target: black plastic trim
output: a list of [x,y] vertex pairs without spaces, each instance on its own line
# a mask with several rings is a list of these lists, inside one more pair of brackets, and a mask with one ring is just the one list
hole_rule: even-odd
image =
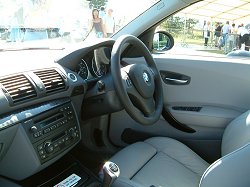
[[75,187],[92,186],[100,186],[100,182],[101,183],[95,174],[85,166],[83,162],[73,155],[79,153],[79,151],[75,149],[71,153],[66,155],[52,165],[51,165],[45,169],[23,180],[18,182],[22,187],[33,186],[46,187],[50,186],[54,186],[69,176],[73,174],[75,174],[81,177],[81,180],[77,181],[79,182],[75,184]]
[[199,111],[203,108],[201,107],[199,107],[187,106],[173,106],[172,108],[173,110],[182,111],[197,112],[201,112]]
[[177,129],[184,132],[191,133],[195,133],[196,131],[185,124],[181,123],[175,119],[173,115],[167,110],[164,108],[163,107],[162,114],[162,115],[167,122],[172,126]]
[[[24,108],[26,109],[16,111],[16,112],[0,116],[0,131],[14,125],[19,123],[25,120],[27,120],[33,117],[42,113],[44,113],[51,109],[55,108],[71,101],[70,100],[69,98],[63,98],[61,99],[55,100],[40,104],[30,107]],[[30,115],[27,115],[28,114]]]
[[126,128],[122,133],[121,138],[122,141],[128,144],[131,144],[139,141],[143,141],[151,137],[153,137],[152,133],[151,135],[150,133],[137,131],[130,128]]

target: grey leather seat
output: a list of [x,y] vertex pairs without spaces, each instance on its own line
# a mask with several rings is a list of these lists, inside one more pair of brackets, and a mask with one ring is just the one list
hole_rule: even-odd
[[143,142],[138,142],[128,146],[117,153],[110,160],[116,163],[120,169],[120,175],[113,185],[119,187],[140,187],[142,186],[151,187],[221,187],[250,186],[250,112],[248,111],[231,122],[226,128],[223,135],[221,150],[221,158],[210,165],[185,145],[173,139],[164,137],[157,137],[151,138]]

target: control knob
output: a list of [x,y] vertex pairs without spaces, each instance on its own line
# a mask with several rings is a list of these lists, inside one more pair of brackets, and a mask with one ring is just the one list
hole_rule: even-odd
[[36,133],[38,130],[36,126],[32,126],[31,128],[30,126],[30,130],[32,133]]
[[54,151],[54,147],[53,144],[49,143],[51,142],[47,142],[44,144],[44,148],[47,154],[48,153],[52,153]]
[[70,128],[69,131],[69,135],[73,138],[75,138],[77,135],[76,131],[72,128]]

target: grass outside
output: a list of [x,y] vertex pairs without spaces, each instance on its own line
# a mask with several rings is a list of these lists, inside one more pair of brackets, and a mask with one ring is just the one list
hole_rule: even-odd
[[185,38],[185,39],[178,37],[179,38],[174,38],[176,43],[180,43],[185,41],[187,44],[194,44],[203,46],[204,44],[204,38],[203,40],[199,38],[198,39],[194,38]]
[[[185,43],[189,45],[196,45],[200,46],[200,49],[197,49],[197,51],[201,51],[206,52],[217,54],[225,54],[224,51],[225,50],[220,50],[216,47],[212,47],[204,48],[204,38],[185,38],[185,40],[182,39],[184,38],[178,37],[177,38],[173,38],[175,39],[175,43]],[[212,46],[211,41],[209,41],[208,44],[208,46]]]
[[[216,47],[214,47],[214,43],[214,40],[212,43],[212,38],[209,38],[208,45],[209,47],[206,48],[204,48],[204,42],[203,31],[201,30],[194,30],[191,32],[186,32],[186,37],[184,37],[184,31],[182,30],[175,30],[171,29],[167,31],[174,37],[175,44],[181,44],[181,46],[189,47],[187,46],[192,45],[198,46],[197,47],[196,51],[201,51],[216,54],[225,54],[224,51],[225,50],[220,50]],[[183,44],[187,44],[188,45],[183,45]],[[211,47],[209,46],[213,46],[213,47]]]

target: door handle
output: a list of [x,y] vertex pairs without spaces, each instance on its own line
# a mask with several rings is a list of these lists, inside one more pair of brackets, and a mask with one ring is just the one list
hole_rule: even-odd
[[190,83],[191,79],[191,77],[186,75],[175,72],[165,71],[163,71],[161,69],[160,74],[162,79],[165,84],[174,85],[188,85]]
[[183,84],[187,84],[189,80],[185,79],[186,80],[178,79],[177,79],[165,77],[165,80],[173,83],[174,84],[179,84],[177,85]]

